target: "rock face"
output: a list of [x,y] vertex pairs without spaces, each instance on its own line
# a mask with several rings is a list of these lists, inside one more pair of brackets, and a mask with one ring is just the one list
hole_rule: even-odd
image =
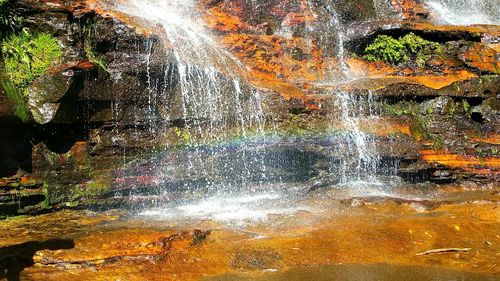
[[[55,35],[64,51],[63,59],[46,74],[30,84],[26,98],[33,119],[25,124],[15,117],[12,103],[4,93],[0,93],[0,152],[2,156],[0,170],[0,214],[23,212],[39,212],[51,207],[72,207],[82,204],[115,206],[135,188],[146,194],[162,193],[159,188],[166,185],[175,190],[188,186],[206,186],[212,172],[221,183],[244,170],[250,175],[231,183],[254,182],[308,182],[321,187],[338,183],[345,149],[338,144],[351,129],[338,109],[339,91],[364,101],[358,113],[366,116],[374,110],[378,117],[359,122],[355,128],[374,141],[379,156],[377,174],[398,176],[410,183],[421,182],[442,183],[471,181],[482,184],[498,184],[500,179],[499,54],[500,30],[498,26],[438,26],[426,21],[428,13],[419,1],[393,1],[383,9],[368,1],[319,1],[311,7],[307,1],[255,2],[234,0],[220,1],[199,0],[197,7],[205,27],[212,32],[216,45],[245,65],[239,73],[216,73],[221,86],[221,100],[228,105],[216,117],[183,112],[182,79],[173,49],[155,23],[119,12],[111,1],[21,1],[8,4],[24,19],[23,26]],[[410,32],[440,44],[445,52],[426,61],[424,65],[371,62],[363,59],[364,48],[379,35],[404,36]],[[228,139],[255,132],[273,132],[274,136],[245,147],[235,155]],[[220,166],[217,171],[187,172],[193,164],[189,151],[206,160],[205,166]],[[234,105],[234,74],[242,81],[240,104]],[[345,67],[354,80],[327,85],[323,82],[345,75]],[[199,139],[210,139],[225,144],[224,148],[213,144],[191,145]],[[388,19],[380,20],[380,11],[385,9]],[[260,168],[264,162],[268,166],[267,177]],[[257,96],[260,109],[252,108]]]

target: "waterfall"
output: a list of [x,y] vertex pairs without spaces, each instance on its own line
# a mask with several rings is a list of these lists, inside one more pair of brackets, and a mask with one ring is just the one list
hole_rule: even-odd
[[[167,136],[175,123],[176,134],[187,142],[185,149],[172,156],[171,146],[165,149],[166,157],[153,159],[156,176],[166,182],[182,181],[182,190],[208,190],[221,191],[227,194],[255,190],[269,184],[281,182],[281,175],[267,166],[268,162],[279,163],[280,159],[271,159],[266,154],[266,146],[273,146],[273,141],[265,136],[265,127],[272,128],[273,124],[265,124],[266,118],[261,102],[262,91],[251,86],[244,80],[245,66],[228,51],[217,43],[216,37],[204,25],[195,0],[173,0],[169,1],[151,0],[126,0],[118,3],[114,8],[120,12],[144,19],[163,43],[175,62],[165,69],[165,74],[160,77],[153,77],[151,67],[155,47],[149,40],[145,47],[146,57],[147,110],[152,129],[160,138]],[[337,182],[341,184],[372,181],[376,173],[380,159],[374,138],[363,130],[363,120],[377,118],[371,106],[372,96],[362,97],[343,91],[331,91],[331,95],[337,113],[331,124],[338,121],[344,126],[334,139],[334,145],[343,152],[335,158],[341,158],[340,165],[332,163],[336,173],[341,175]],[[316,1],[305,1],[309,13],[315,15],[316,21],[305,23],[306,36],[326,52],[328,56],[335,59],[337,64],[321,83],[326,84],[346,83],[352,79],[348,66],[344,59],[344,29],[333,4],[323,4]],[[289,38],[293,31],[284,26],[277,33]],[[170,84],[173,73],[178,85],[173,89],[158,86]],[[220,145],[235,137],[243,140],[232,144]],[[256,1],[250,3],[254,9],[260,4]],[[162,104],[161,100],[176,100]],[[173,97],[167,91],[175,92]],[[158,104],[164,108],[157,109]]]
[[436,20],[441,23],[455,25],[487,24],[500,24],[500,1],[496,0],[426,0],[425,3],[435,15],[437,18]]
[[344,91],[340,91],[336,93],[337,97],[337,107],[340,109],[343,126],[346,136],[345,140],[341,140],[339,144],[346,155],[343,159],[341,167],[341,173],[340,184],[356,183],[377,182],[375,178],[380,160],[375,140],[374,138],[362,130],[362,122],[372,119],[376,119],[377,117],[373,108],[373,98],[370,91],[367,97],[352,95]]
[[[203,25],[194,0],[173,0],[169,1],[151,0],[128,0],[117,4],[114,8],[123,13],[147,20],[154,28],[157,34],[163,41],[166,50],[172,52],[176,67],[166,68],[164,77],[151,77],[150,68],[153,47],[150,41],[145,45],[148,94],[148,114],[152,130],[157,132],[159,138],[167,135],[173,123],[177,124],[174,129],[179,138],[188,143],[183,152],[178,152],[174,158],[169,157],[170,147],[166,147],[164,161],[155,157],[152,161],[169,163],[154,165],[156,178],[161,178],[166,182],[182,181],[184,190],[210,190],[227,193],[253,189],[255,184],[261,185],[266,181],[267,175],[265,159],[259,151],[259,140],[264,134],[265,118],[261,103],[261,91],[242,83],[238,74],[242,72],[243,67],[239,61],[216,43],[210,33]],[[165,95],[167,88],[158,89],[158,84],[167,85],[172,81],[154,82],[159,79],[170,79],[171,74],[175,75],[178,82],[177,88],[173,90],[178,97]],[[178,100],[161,105],[166,108],[154,109],[158,104],[159,97]],[[243,139],[240,143],[220,145],[235,137]],[[163,119],[159,122],[155,122],[155,118]]]
[[[199,130],[200,138],[206,140],[207,136],[213,136],[219,133],[223,133],[228,120],[224,120],[223,113],[230,107],[239,102],[233,100],[227,101],[223,100],[223,89],[220,85],[228,83],[220,73],[221,71],[230,76],[240,68],[239,62],[227,52],[217,46],[199,21],[194,0],[158,1],[150,0],[146,1],[129,1],[125,4],[117,5],[119,11],[132,15],[144,18],[155,24],[155,28],[164,30],[159,34],[164,36],[165,43],[173,52],[176,63],[182,103],[182,120],[193,120],[193,126]],[[151,114],[153,110],[154,98],[152,92],[159,90],[152,88],[149,68],[152,45],[148,43],[147,50],[147,83],[150,89],[149,94],[148,107]],[[229,91],[237,91],[234,86]]]
[[[374,137],[363,131],[361,122],[364,120],[377,118],[376,113],[373,108],[373,98],[371,90],[366,97],[348,93],[343,90],[336,90],[331,93],[334,97],[335,106],[338,110],[341,124],[343,123],[343,132],[344,138],[336,140],[344,152],[340,167],[339,166],[341,176],[339,182],[342,185],[356,183],[377,183],[375,176],[378,170],[378,165],[380,161],[380,157]],[[341,72],[336,74],[341,77],[330,77],[330,83],[345,83],[353,80],[345,58],[344,28],[341,24],[338,13],[333,5],[330,4],[323,7],[326,11],[329,18],[325,20],[329,28],[324,30],[333,30],[335,35],[336,51],[336,55]]]

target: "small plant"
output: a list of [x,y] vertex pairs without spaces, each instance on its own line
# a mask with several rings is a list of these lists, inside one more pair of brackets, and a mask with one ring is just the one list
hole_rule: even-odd
[[95,54],[94,50],[95,48],[93,45],[93,40],[95,36],[95,29],[94,25],[90,22],[88,22],[84,25],[83,29],[85,34],[84,43],[84,50],[87,57],[90,62],[97,66],[98,70],[101,73],[99,74],[108,72],[107,66],[106,62],[102,58]]
[[9,1],[10,0],[0,0],[0,33],[2,38],[6,36],[8,34],[15,31],[19,28],[22,21],[22,18],[15,14],[7,5]]
[[15,87],[15,85],[11,82],[9,78],[2,74],[0,77],[0,85],[5,93],[8,99],[14,103],[14,113],[21,121],[26,122],[30,120],[30,111],[25,101],[23,91]]
[[84,46],[84,50],[86,54],[89,61],[98,67],[98,70],[101,72],[107,72],[107,66],[103,59],[99,58],[101,57],[96,56],[90,43],[86,43],[89,41],[86,41]]
[[190,140],[190,137],[188,129],[184,128],[174,127],[175,135],[176,133],[177,138],[181,139],[186,142]]
[[462,102],[464,111],[467,117],[471,118],[472,114],[472,110],[473,110],[471,106],[468,102],[467,100],[463,100]]
[[429,60],[433,55],[441,53],[441,46],[439,43],[426,40],[418,36],[413,33],[410,33],[399,39],[399,40],[405,47],[408,53],[415,58],[417,65],[421,67],[424,66],[425,62]]
[[433,55],[441,53],[441,46],[439,43],[426,40],[412,33],[410,33],[396,40],[392,37],[385,35],[379,35],[365,50],[365,59],[372,61],[383,61],[395,64],[403,62],[407,62],[414,60],[418,66],[423,67],[426,61],[428,61]]
[[374,41],[373,43],[368,46],[365,50],[365,58],[370,61],[383,61],[393,63],[398,63],[406,59],[405,54],[405,48],[403,44],[397,40],[389,36],[383,35],[379,35]]
[[62,55],[62,51],[56,39],[47,34],[40,34],[36,35],[32,34],[27,31],[24,31],[19,34],[13,35],[9,37],[3,42],[1,47],[4,58],[6,72],[13,84],[18,87],[24,87],[31,83],[34,79],[46,73],[54,62],[60,59]]

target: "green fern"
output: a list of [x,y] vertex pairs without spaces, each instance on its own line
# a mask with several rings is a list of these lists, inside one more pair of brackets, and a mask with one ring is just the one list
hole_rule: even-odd
[[18,87],[24,87],[31,83],[36,78],[45,74],[53,63],[59,60],[62,55],[62,51],[56,39],[47,34],[34,35],[26,31],[24,31],[19,34],[13,35],[4,40],[1,47],[4,58],[6,72],[12,82]]

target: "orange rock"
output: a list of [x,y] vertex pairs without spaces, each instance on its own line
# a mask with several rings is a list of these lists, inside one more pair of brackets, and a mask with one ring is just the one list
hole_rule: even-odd
[[490,72],[495,73],[500,73],[500,62],[497,58],[498,52],[491,48],[483,44],[479,43],[474,43],[472,47],[468,49],[465,53],[461,55],[463,58],[466,64],[470,65],[477,68],[482,71]]
[[[343,203],[333,200],[338,194],[333,191],[322,198],[315,198],[311,203],[317,206],[327,206],[320,212],[299,212],[289,216],[271,218],[270,222],[257,223],[243,230],[220,225],[215,222],[194,222],[198,224],[210,224],[217,229],[196,244],[196,231],[182,232],[163,227],[172,224],[159,221],[149,223],[142,220],[126,220],[113,222],[108,226],[99,226],[97,219],[92,225],[87,222],[89,214],[81,213],[80,217],[74,215],[57,213],[18,221],[0,222],[0,228],[8,227],[9,231],[2,234],[1,246],[15,244],[13,237],[34,241],[47,236],[75,237],[75,248],[68,250],[42,250],[35,255],[36,265],[25,270],[22,275],[31,280],[74,280],[76,275],[82,280],[113,280],[126,277],[127,280],[200,280],[209,276],[230,273],[254,276],[268,269],[283,271],[289,268],[302,266],[311,267],[343,263],[359,264],[384,263],[395,265],[436,266],[464,271],[483,272],[492,274],[499,273],[496,267],[499,238],[497,232],[500,213],[497,202],[498,196],[490,196],[480,203],[447,204],[443,202],[378,200],[373,202],[357,199]],[[470,252],[416,256],[425,251],[448,247],[474,248]],[[82,229],[73,228],[79,221],[88,225]],[[37,231],[32,231],[33,225]]]
[[405,20],[418,20],[425,19],[429,17],[429,12],[419,1],[415,0],[391,0],[390,2],[396,11],[398,11]]
[[235,16],[229,14],[224,12],[220,6],[215,6],[204,13],[204,21],[207,26],[219,31],[238,31],[249,30],[252,28],[248,24],[242,21],[239,17]]
[[486,143],[498,145],[500,145],[500,133],[489,133],[485,136],[483,137],[473,138],[474,141]]
[[455,83],[453,82],[468,80],[478,76],[475,74],[466,70],[444,70],[439,75],[426,73],[416,69],[404,69],[403,75],[399,74],[400,70],[393,66],[383,62],[369,62],[365,60],[354,58],[348,58],[346,61],[350,69],[355,76],[367,79],[376,79],[380,81],[375,88],[382,88],[391,84],[404,82],[414,84],[418,84],[435,89],[440,89]]
[[93,63],[87,60],[85,61],[81,61],[77,63],[74,67],[76,69],[80,69],[82,70],[94,68],[96,66]]
[[430,163],[439,164],[452,168],[461,169],[476,173],[485,173],[486,171],[490,174],[500,174],[500,158],[496,157],[489,157],[481,158],[476,156],[468,155],[462,155],[447,151],[443,150],[421,150],[420,153],[423,159]]
[[248,78],[249,81],[257,86],[275,91],[287,98],[295,98],[305,100],[309,99],[308,94],[295,84],[308,81],[315,81],[322,75],[321,68],[323,62],[321,56],[321,51],[311,41],[300,38],[283,39],[277,36],[267,35],[230,34],[223,37],[221,42],[226,48],[243,62],[249,69],[248,73],[243,73],[243,76]]

